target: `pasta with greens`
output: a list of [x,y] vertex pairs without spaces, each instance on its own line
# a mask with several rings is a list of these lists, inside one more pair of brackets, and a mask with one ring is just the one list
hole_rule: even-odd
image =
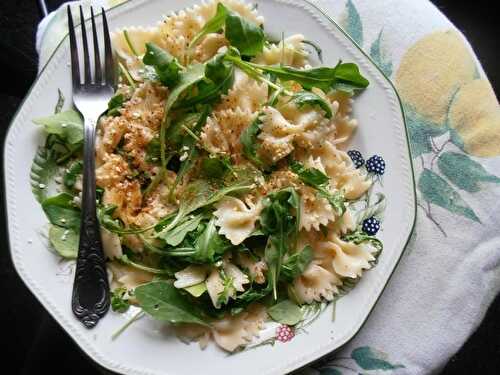
[[[359,124],[352,116],[356,96],[370,84],[354,63],[342,62],[332,66],[311,67],[309,43],[301,33],[275,39],[266,33],[264,19],[252,5],[239,0],[212,0],[168,15],[156,25],[148,28],[132,27],[114,31],[112,40],[119,59],[120,82],[97,128],[96,157],[98,214],[111,282],[113,310],[120,314],[133,305],[155,318],[173,325],[179,338],[199,341],[203,348],[212,340],[224,350],[235,351],[249,345],[269,321],[293,325],[285,315],[302,316],[307,304],[325,304],[346,293],[377,260],[383,245],[375,236],[380,228],[383,199],[370,203],[371,187],[382,176],[386,163],[377,155],[367,164],[359,151],[345,149]],[[57,194],[48,196],[49,189],[33,188],[50,222],[50,245],[64,257],[75,258],[78,246],[82,164],[82,128],[60,131],[68,118],[79,118],[71,109],[34,122],[46,125],[47,140],[35,160],[32,175],[39,176],[41,161],[53,163],[57,172],[50,176]],[[173,308],[154,309],[160,302]],[[273,313],[279,303],[282,314]]]

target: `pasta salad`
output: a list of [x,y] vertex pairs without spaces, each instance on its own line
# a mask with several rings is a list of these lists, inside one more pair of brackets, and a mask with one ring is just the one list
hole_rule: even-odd
[[[211,340],[230,353],[249,345],[268,320],[281,324],[275,339],[286,341],[320,308],[348,292],[376,262],[383,245],[377,237],[385,204],[383,194],[371,194],[371,187],[385,172],[385,161],[377,154],[365,161],[360,151],[345,149],[358,124],[351,116],[355,95],[370,85],[354,63],[340,61],[334,66],[311,67],[311,53],[321,58],[320,48],[300,34],[274,39],[265,32],[264,20],[255,7],[240,0],[212,0],[169,15],[153,28],[131,27],[115,31],[111,37],[119,62],[120,80],[116,91],[98,125],[96,148],[96,173],[99,221],[112,292],[112,310],[121,314],[133,306],[140,308],[134,319],[145,314],[172,325],[180,338],[198,341],[203,348]],[[76,259],[79,239],[83,128],[79,114],[71,109],[63,110],[64,98],[61,92],[54,115],[34,120],[47,134],[45,143],[36,154],[31,171],[32,188],[50,223],[48,236],[51,248],[64,258]]]

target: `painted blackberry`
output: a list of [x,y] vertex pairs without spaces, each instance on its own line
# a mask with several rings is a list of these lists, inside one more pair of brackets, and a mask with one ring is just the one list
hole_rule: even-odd
[[375,155],[371,157],[366,161],[366,167],[368,172],[373,173],[379,175],[383,175],[385,171],[386,164],[383,158],[377,155]]
[[380,228],[380,221],[374,217],[370,217],[370,218],[364,220],[362,226],[362,230],[369,235],[376,235]]
[[365,161],[362,155],[359,151],[355,150],[351,150],[347,152],[347,153],[353,162],[356,168],[358,168],[362,167],[365,163]]

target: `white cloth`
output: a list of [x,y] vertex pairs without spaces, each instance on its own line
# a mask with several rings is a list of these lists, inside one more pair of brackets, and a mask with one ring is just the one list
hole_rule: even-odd
[[[420,374],[438,372],[479,324],[492,300],[500,288],[500,237],[498,233],[500,205],[500,180],[491,173],[500,170],[500,112],[497,100],[469,44],[444,15],[426,0],[315,0],[316,4],[320,6],[350,34],[372,57],[395,83],[404,103],[411,139],[419,206],[416,227],[409,245],[398,267],[379,301],[359,334],[338,352],[302,371],[311,374],[340,374],[386,372]],[[61,12],[51,15],[40,23],[37,35],[37,47],[40,53],[40,65],[45,63],[65,31],[65,14]]]

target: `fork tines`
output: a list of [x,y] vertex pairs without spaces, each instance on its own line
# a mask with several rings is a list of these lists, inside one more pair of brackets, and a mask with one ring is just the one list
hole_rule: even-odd
[[103,76],[97,31],[93,7],[90,7],[92,32],[92,39],[94,50],[94,71],[92,75],[91,68],[89,50],[84,16],[82,6],[79,7],[81,31],[82,37],[83,65],[83,81],[81,80],[78,48],[76,40],[75,31],[71,8],[68,4],[67,8],[69,37],[70,43],[73,89],[80,88],[81,84],[88,85],[92,84],[99,85],[113,85],[113,58],[109,30],[105,12],[103,8],[101,8],[102,19],[104,39],[104,78]]

